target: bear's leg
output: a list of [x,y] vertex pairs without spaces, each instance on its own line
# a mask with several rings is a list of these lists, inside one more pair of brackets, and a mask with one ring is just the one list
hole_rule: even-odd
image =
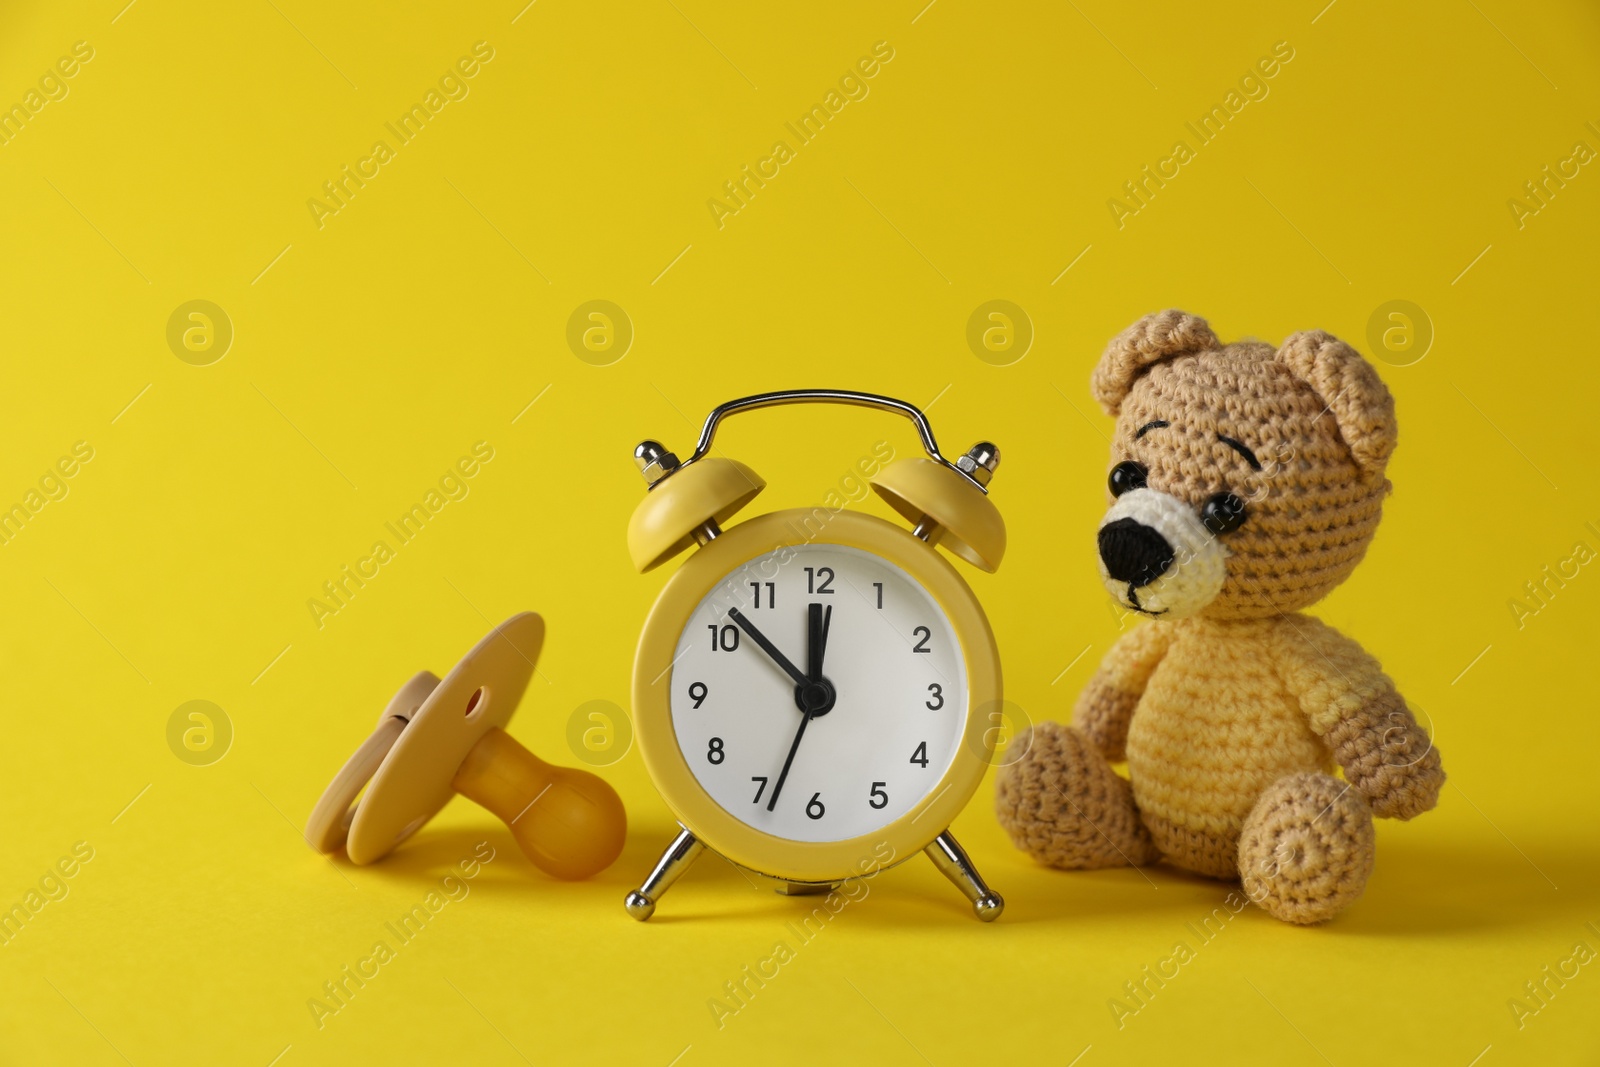
[[1031,738],[1021,734],[1011,746],[1026,752],[1020,760],[1001,769],[997,778],[996,807],[998,819],[1017,847],[1049,866],[1071,869],[1090,869],[1154,863],[1160,856],[1139,816],[1128,781],[1119,776],[1078,728],[1047,722],[1032,727]]
[[1317,923],[1331,918],[1361,894],[1375,862],[1373,818],[1366,800],[1345,782],[1325,774],[1299,773],[1276,781],[1262,795],[1243,824],[1237,859],[1243,886],[1250,899],[1281,920],[1301,924]]

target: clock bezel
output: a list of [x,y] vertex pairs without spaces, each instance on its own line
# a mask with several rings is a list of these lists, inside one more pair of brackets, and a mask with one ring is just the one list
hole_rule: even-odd
[[[988,768],[990,726],[980,709],[999,707],[1002,686],[997,643],[976,596],[955,568],[933,547],[895,524],[865,513],[844,510],[830,515],[818,535],[806,536],[806,522],[816,523],[815,509],[789,509],[757,516],[730,528],[696,551],[665,583],[644,624],[632,674],[635,727],[641,754],[654,784],[678,820],[706,846],[745,868],[774,878],[798,882],[834,882],[899,862],[923,849],[945,830],[971,799]],[[698,782],[677,742],[670,706],[674,654],[685,626],[706,595],[738,567],[775,550],[813,544],[838,545],[870,552],[901,568],[928,592],[946,615],[956,635],[967,674],[968,701],[961,741],[946,772],[911,809],[895,820],[867,834],[832,842],[801,842],[773,835],[744,823],[723,808]],[[881,851],[886,844],[893,852],[887,861]]]

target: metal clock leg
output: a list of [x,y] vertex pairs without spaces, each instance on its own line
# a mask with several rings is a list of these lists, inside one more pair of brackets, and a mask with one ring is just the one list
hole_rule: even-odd
[[625,900],[625,909],[635,920],[644,921],[651,917],[660,898],[688,868],[706,847],[686,829],[682,829],[639,889],[628,894]]
[[989,888],[975,869],[966,853],[947,829],[926,847],[925,851],[937,868],[959,888],[972,904],[976,915],[982,921],[989,922],[999,918],[1004,908],[1003,898]]

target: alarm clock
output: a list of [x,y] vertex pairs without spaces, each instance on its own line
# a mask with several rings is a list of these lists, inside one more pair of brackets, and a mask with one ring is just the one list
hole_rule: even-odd
[[[636,920],[649,919],[662,895],[707,848],[793,894],[826,892],[849,878],[873,875],[921,851],[963,892],[982,921],[999,917],[1004,900],[986,885],[947,828],[975,792],[991,759],[1002,683],[995,638],[975,594],[939,549],[987,572],[997,569],[1005,549],[1005,526],[987,493],[1000,453],[984,441],[953,462],[941,455],[928,420],[916,406],[890,397],[842,390],[793,390],[742,397],[715,408],[706,419],[692,455],[682,461],[654,440],[638,445],[634,457],[649,489],[628,524],[628,546],[636,569],[645,573],[693,547],[695,552],[665,583],[643,627],[632,674],[635,729],[644,764],[682,829],[625,907]],[[734,413],[804,402],[863,406],[905,416],[914,423],[927,456],[896,459],[871,478],[872,489],[911,524],[907,528],[861,512],[823,508],[775,511],[725,527],[766,485],[742,462],[710,454],[719,424]]]

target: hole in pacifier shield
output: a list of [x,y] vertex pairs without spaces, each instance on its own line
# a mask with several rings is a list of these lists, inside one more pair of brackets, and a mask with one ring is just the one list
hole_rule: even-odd
[[969,348],[980,360],[995,366],[1007,366],[1020,361],[1030,350],[1034,334],[1031,318],[1020,306],[1008,300],[991,300],[977,307],[972,313],[967,323],[966,336]]
[[566,733],[569,748],[579,760],[590,766],[607,766],[620,760],[630,749],[633,736],[631,722],[626,712],[617,704],[608,700],[596,699],[581,704],[569,716]]
[[631,348],[634,332],[630,317],[619,305],[607,300],[592,300],[578,306],[572,313],[567,323],[566,336],[569,349],[582,361],[595,366],[606,366],[620,361]]
[[226,311],[212,301],[197,299],[182,304],[171,313],[167,322],[166,335],[168,346],[179,359],[193,366],[206,366],[221,360],[230,349],[234,334],[233,325]]
[[191,700],[177,707],[167,720],[166,737],[169,748],[181,761],[193,766],[208,766],[222,759],[230,749],[233,738],[233,726],[227,713],[217,705],[207,700]]
[[1425,310],[1413,302],[1406,300],[1391,300],[1377,307],[1368,319],[1367,336],[1370,351],[1373,356],[1392,366],[1408,366],[1421,360],[1429,351],[1434,338],[1434,328],[1431,319]]
[[[982,705],[976,713],[983,730],[975,739],[969,740],[969,746],[974,755],[995,766],[1005,767],[1017,762],[1026,755],[1032,740],[1032,719],[1021,706],[1008,699]],[[1024,733],[1027,737],[1019,744],[1017,739]]]

